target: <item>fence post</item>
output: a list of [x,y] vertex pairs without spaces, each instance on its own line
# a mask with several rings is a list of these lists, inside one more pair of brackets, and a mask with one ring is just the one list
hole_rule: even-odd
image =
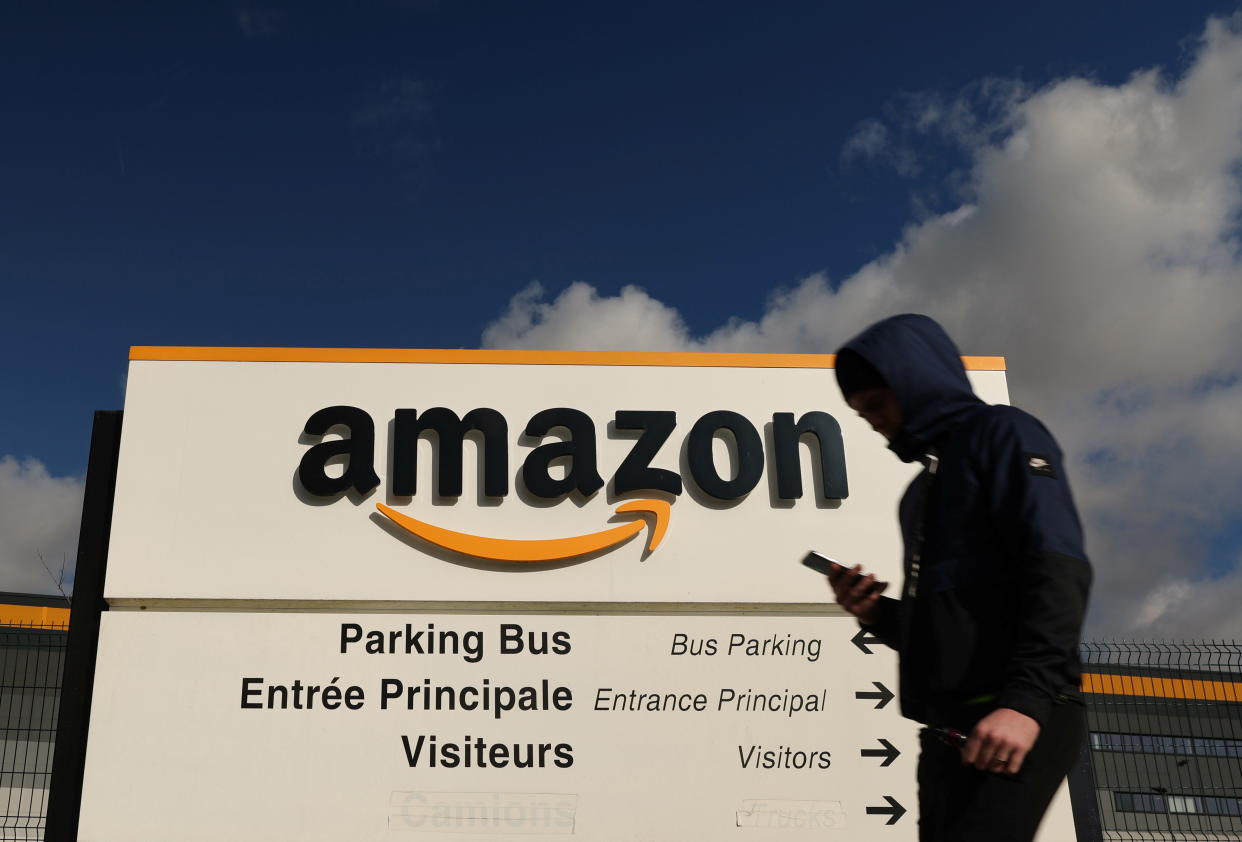
[[[1068,777],[1068,783],[1077,842],[1102,842],[1103,838],[1100,813],[1092,765],[1090,736],[1088,730],[1084,729],[1085,738],[1080,748],[1078,758]],[[1087,720],[1085,707],[1081,715]]]
[[73,842],[77,839],[87,737],[101,612],[106,609],[103,596],[122,419],[122,411],[96,411],[94,420],[85,489],[74,582],[73,598],[62,685],[45,836],[46,842]]

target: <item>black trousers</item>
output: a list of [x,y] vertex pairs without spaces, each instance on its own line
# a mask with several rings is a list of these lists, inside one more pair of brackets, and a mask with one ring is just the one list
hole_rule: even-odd
[[1076,761],[1086,731],[1084,707],[1071,702],[1057,704],[1017,776],[997,775],[962,764],[960,751],[928,736],[923,739],[918,768],[920,842],[1030,842],[1056,790]]

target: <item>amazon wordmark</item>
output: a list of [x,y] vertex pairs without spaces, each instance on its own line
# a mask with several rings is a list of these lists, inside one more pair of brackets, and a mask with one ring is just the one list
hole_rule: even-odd
[[[418,441],[425,437],[436,453],[435,493],[443,497],[461,496],[463,443],[468,434],[477,438],[484,496],[502,498],[510,492],[509,423],[497,409],[475,408],[462,415],[443,406],[424,410],[397,408],[391,427],[391,494],[403,497],[417,494]],[[588,498],[604,486],[597,454],[595,420],[580,410],[562,407],[540,410],[527,421],[517,445],[530,448],[517,475],[527,491],[539,499],[558,499],[574,492]],[[302,432],[313,441],[298,464],[298,481],[311,496],[332,497],[351,491],[365,495],[381,483],[375,469],[375,422],[365,410],[350,406],[330,406],[311,414]],[[738,500],[751,492],[765,473],[765,440],[752,422],[737,412],[716,409],[703,415],[688,430],[680,451],[689,479],[703,494],[724,501]],[[820,499],[845,499],[849,492],[840,423],[828,412],[811,411],[796,419],[794,413],[776,411],[764,426],[775,475],[773,497],[791,501],[803,495],[799,445],[805,441],[819,457],[813,464]],[[678,496],[684,491],[681,473],[652,465],[678,427],[675,411],[617,410],[607,426],[609,437],[633,442],[613,474],[613,490],[617,495],[638,491],[659,491]],[[713,441],[719,437],[731,445],[733,467],[722,475],[713,455]],[[555,432],[557,441],[542,441]]]

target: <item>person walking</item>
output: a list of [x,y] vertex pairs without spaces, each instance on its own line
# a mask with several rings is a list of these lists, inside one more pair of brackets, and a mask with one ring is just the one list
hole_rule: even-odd
[[1059,784],[1074,763],[1085,735],[1078,647],[1092,576],[1060,449],[1042,422],[1016,407],[984,404],[971,389],[957,348],[941,326],[927,316],[908,314],[881,320],[844,345],[837,354],[836,377],[848,405],[882,435],[899,459],[924,465],[900,501],[899,517],[904,546],[904,580],[899,598],[882,595],[886,587],[859,567],[834,569],[828,579],[838,602],[869,632],[899,653],[899,695],[902,715],[924,724],[918,770],[920,842],[1030,842]]

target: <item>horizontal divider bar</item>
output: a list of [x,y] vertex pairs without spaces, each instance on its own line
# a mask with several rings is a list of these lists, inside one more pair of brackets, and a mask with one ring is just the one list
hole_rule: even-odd
[[107,600],[110,609],[116,611],[278,613],[394,613],[527,614],[668,615],[736,615],[846,617],[851,616],[835,603],[643,602],[446,601],[352,600],[129,598],[112,598]]

